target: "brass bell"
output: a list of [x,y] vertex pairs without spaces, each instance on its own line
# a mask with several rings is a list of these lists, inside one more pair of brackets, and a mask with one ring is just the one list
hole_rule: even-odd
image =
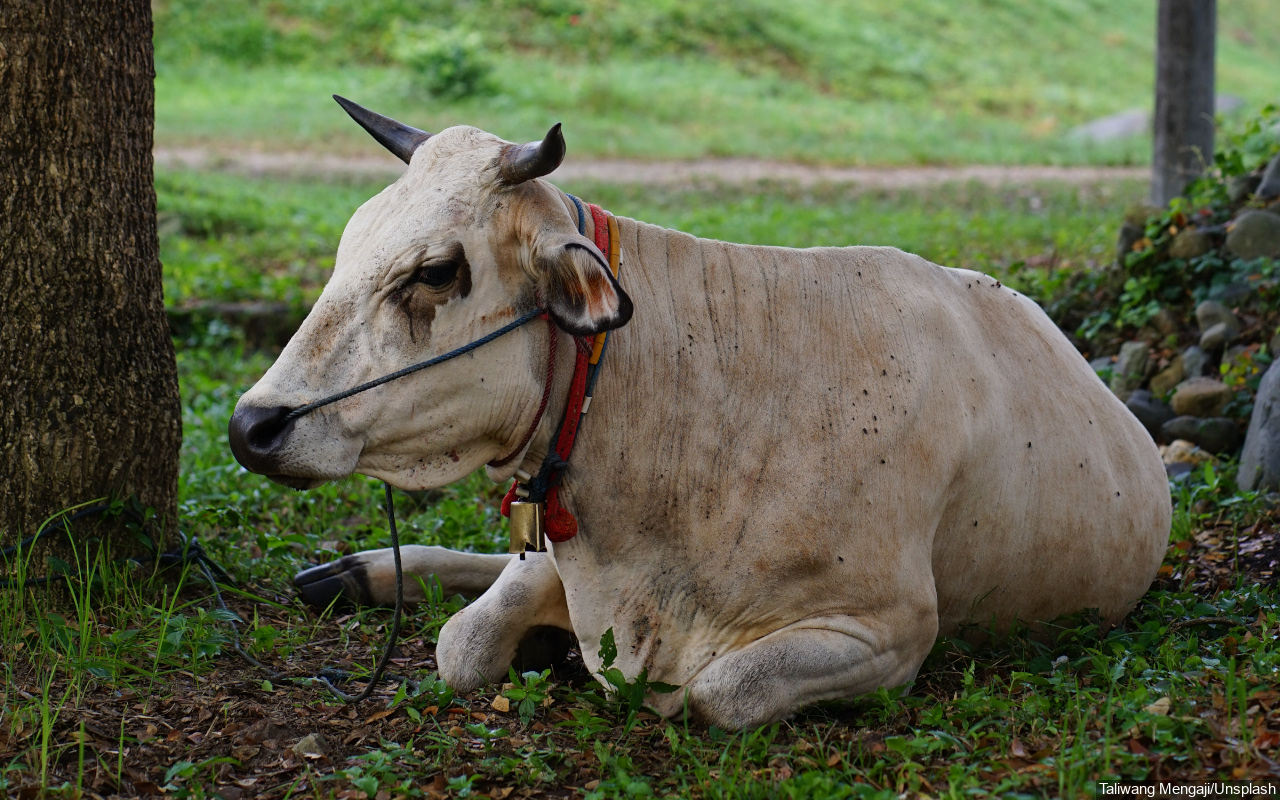
[[523,559],[524,552],[547,552],[544,519],[544,504],[540,502],[529,502],[517,500],[510,503],[509,512],[509,530],[510,536],[509,553],[520,554]]

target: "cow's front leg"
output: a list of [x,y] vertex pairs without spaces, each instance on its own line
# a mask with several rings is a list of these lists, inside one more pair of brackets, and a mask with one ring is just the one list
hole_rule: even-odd
[[[350,555],[300,572],[293,579],[304,601],[313,607],[324,608],[337,600],[369,605],[391,605],[395,598],[395,575],[392,548],[383,548]],[[460,594],[470,597],[478,596],[491,586],[511,559],[508,554],[494,555],[462,552],[436,546],[406,545],[401,548],[405,600],[420,601],[424,599],[422,584],[438,581],[445,596]]]
[[896,687],[912,681],[936,638],[937,614],[870,623],[853,617],[812,618],[773,632],[740,649],[719,656],[695,676],[683,691],[651,699],[655,708],[668,717],[682,712],[685,704],[693,716],[709,724],[733,730],[759,726],[782,718],[810,703],[865,693],[883,687]]
[[437,665],[440,676],[456,691],[465,692],[506,678],[510,666],[515,664],[520,670],[558,662],[574,641],[563,586],[551,556],[544,554],[530,554],[523,560],[513,558],[496,582],[480,598],[457,613],[440,629],[437,650]]

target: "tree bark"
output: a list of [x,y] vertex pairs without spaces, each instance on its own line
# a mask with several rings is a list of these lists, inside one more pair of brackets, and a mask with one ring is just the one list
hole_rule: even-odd
[[98,497],[135,498],[158,513],[163,534],[176,518],[177,467],[181,432],[174,351],[164,313],[156,227],[152,161],[154,107],[152,33],[149,0],[22,0],[0,3],[0,399],[0,543],[33,533],[42,520],[59,510]]
[[1213,162],[1216,0],[1160,0],[1157,13],[1157,54],[1151,198],[1155,205],[1164,206]]

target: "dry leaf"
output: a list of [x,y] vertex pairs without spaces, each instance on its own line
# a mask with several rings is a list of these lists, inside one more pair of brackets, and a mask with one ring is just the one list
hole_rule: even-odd
[[1162,716],[1167,716],[1169,712],[1171,703],[1169,698],[1166,696],[1158,699],[1144,708],[1145,712]]
[[325,757],[328,748],[323,738],[320,734],[312,733],[301,738],[290,750],[296,754],[307,758],[316,759]]

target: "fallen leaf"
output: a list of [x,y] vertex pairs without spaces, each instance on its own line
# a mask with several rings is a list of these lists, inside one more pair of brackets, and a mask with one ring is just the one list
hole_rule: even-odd
[[327,753],[328,748],[323,738],[320,734],[312,733],[301,738],[290,750],[296,754],[308,758],[316,759],[325,757]]
[[1161,716],[1167,716],[1169,712],[1171,703],[1169,698],[1166,696],[1160,698],[1143,708],[1144,712]]

